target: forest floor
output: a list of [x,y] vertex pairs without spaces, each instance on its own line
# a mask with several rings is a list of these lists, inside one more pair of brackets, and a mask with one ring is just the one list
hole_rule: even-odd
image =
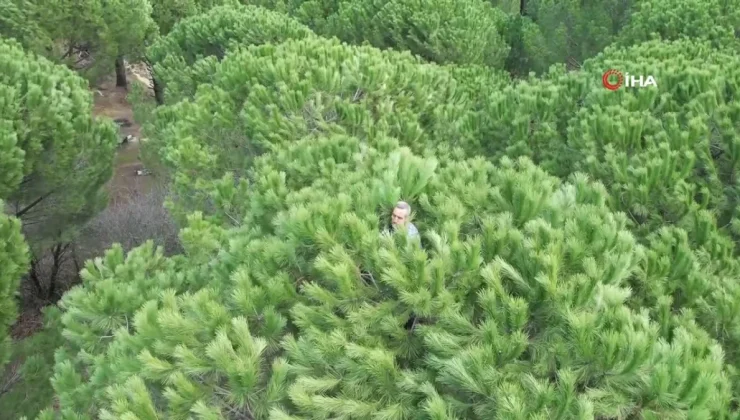
[[[120,137],[133,136],[133,140],[121,145],[117,154],[114,164],[114,172],[109,184],[109,192],[112,205],[131,196],[144,191],[149,185],[150,177],[137,175],[137,171],[143,170],[144,166],[139,157],[141,133],[141,127],[134,119],[134,115],[131,104],[127,100],[127,89],[115,86],[115,76],[112,75],[97,86],[94,92],[94,106],[93,113],[97,116],[105,116],[125,123],[119,129]],[[134,74],[128,73],[129,83],[139,83]]]

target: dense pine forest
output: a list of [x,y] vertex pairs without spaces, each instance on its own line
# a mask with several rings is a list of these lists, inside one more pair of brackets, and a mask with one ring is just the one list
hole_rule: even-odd
[[[479,0],[0,0],[0,397],[0,419],[129,420],[181,419],[316,420],[707,420],[740,418],[740,0],[525,0],[504,2]],[[132,116],[118,119],[99,111],[105,92],[121,92]],[[118,177],[135,160],[139,177]]]

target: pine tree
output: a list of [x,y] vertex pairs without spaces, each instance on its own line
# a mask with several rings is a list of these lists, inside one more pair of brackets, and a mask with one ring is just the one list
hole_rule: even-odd
[[[210,418],[309,418],[340,417],[536,418],[634,415],[657,418],[725,418],[730,396],[720,346],[690,322],[670,327],[670,338],[661,337],[661,327],[642,312],[629,309],[628,279],[636,273],[646,254],[627,230],[627,218],[609,211],[607,190],[579,175],[566,185],[527,161],[503,161],[498,168],[481,159],[461,161],[415,157],[409,152],[370,148],[360,160],[361,142],[350,137],[331,136],[323,144],[310,136],[289,147],[326,173],[301,180],[298,172],[279,174],[288,156],[267,154],[259,158],[260,175],[282,179],[284,200],[275,201],[275,189],[255,187],[249,197],[250,212],[243,227],[225,231],[196,217],[184,239],[194,258],[164,259],[145,246],[124,259],[119,248],[84,270],[85,286],[68,293],[63,302],[66,346],[58,359],[54,384],[67,416],[75,412],[103,418],[200,416]],[[398,234],[382,235],[381,212],[401,196],[419,205],[426,245],[424,250]],[[342,161],[334,161],[339,146],[349,152]],[[393,140],[377,138],[378,147],[392,146]]]
[[[152,50],[175,95],[147,121],[148,145],[173,178],[172,206],[182,224],[183,255],[167,257],[150,242],[125,254],[119,245],[84,266],[82,284],[65,295],[51,321],[64,340],[56,354],[52,381],[60,412],[50,407],[37,418],[128,419],[170,418],[331,419],[726,419],[737,418],[740,279],[736,177],[740,68],[729,33],[735,15],[724,3],[711,11],[681,8],[653,19],[646,11],[674,3],[643,4],[621,40],[571,72],[565,64],[513,84],[499,69],[508,53],[472,51],[476,45],[504,46],[518,32],[522,51],[560,42],[566,57],[590,57],[612,41],[629,5],[615,1],[607,12],[592,4],[533,4],[532,20],[473,18],[434,21],[482,7],[483,3],[310,1],[257,2],[270,8],[224,6],[174,25],[175,17],[208,9],[212,3],[187,3],[181,12],[162,2],[174,27]],[[656,76],[658,88],[607,90],[600,84],[604,70]],[[0,125],[5,135],[5,184],[21,183],[24,158],[18,151],[14,124]],[[388,229],[389,212],[398,199],[411,202],[420,242]],[[679,39],[689,16],[718,19],[719,27],[698,40]],[[320,38],[274,11],[284,9],[317,33],[404,51],[387,51]],[[544,68],[553,56],[542,55],[536,65]],[[546,15],[564,22],[550,27]],[[590,18],[603,23],[603,29],[586,23]],[[454,33],[438,44],[433,36]],[[647,40],[656,32],[666,39]]]
[[[140,58],[146,40],[156,33],[156,26],[151,18],[152,7],[148,0],[118,0],[112,1],[90,0],[81,1],[63,0],[55,0],[44,4],[44,8],[32,7],[25,12],[30,21],[30,28],[34,28],[33,34],[21,37],[18,41],[56,63],[63,63],[82,72],[87,77],[94,80],[113,71],[115,60],[127,57],[134,60]],[[90,64],[84,64],[76,53],[87,53]],[[40,43],[46,48],[32,48]]]
[[176,23],[188,17],[193,16],[205,12],[213,7],[226,3],[228,3],[220,0],[151,0],[152,10],[151,15],[159,30],[159,34],[163,36],[167,34],[172,30]]
[[[720,226],[728,223],[734,210],[734,143],[738,133],[731,121],[736,120],[737,56],[714,51],[707,43],[691,41],[662,42],[652,41],[626,49],[611,48],[585,64],[582,72],[567,73],[557,68],[544,79],[532,79],[493,95],[483,116],[483,136],[490,138],[488,154],[492,156],[528,156],[553,173],[564,177],[575,171],[583,171],[606,183],[614,199],[614,208],[628,213],[644,234],[665,223],[677,223],[696,208],[712,209],[718,213]],[[635,75],[652,75],[658,82],[657,88],[606,90],[601,85],[601,76],[607,69],[617,69]]]
[[477,138],[469,125],[474,117],[464,91],[472,91],[471,73],[459,73],[462,83],[457,83],[450,72],[439,66],[423,64],[409,54],[347,45],[334,40],[310,38],[302,40],[289,40],[282,44],[258,46],[229,55],[215,67],[209,84],[200,86],[193,100],[158,108],[156,119],[147,132],[150,139],[147,146],[153,148],[172,173],[177,210],[184,214],[197,209],[228,224],[241,219],[246,212],[240,192],[245,187],[238,187],[228,199],[230,207],[225,211],[224,197],[217,197],[222,189],[243,179],[254,158],[276,146],[310,134],[333,133],[353,135],[361,139],[381,133],[398,138],[401,143],[420,153],[435,147],[450,149],[451,138],[456,140],[452,147],[475,149]]
[[0,193],[5,200],[4,210],[22,222],[24,234],[35,256],[47,245],[69,240],[79,226],[107,203],[102,188],[111,175],[113,156],[117,142],[116,130],[111,121],[99,121],[91,117],[92,103],[86,82],[71,71],[23,50],[17,42],[3,40],[0,44],[0,53],[4,58],[0,64],[0,90],[3,94],[1,129],[5,135],[2,136],[2,181]]
[[727,48],[737,48],[737,32],[740,28],[740,3],[736,0],[649,0],[638,2],[628,24],[617,38],[618,45],[632,45],[651,40],[655,38],[670,41],[685,38],[710,41],[714,47]]
[[542,58],[546,64],[545,69],[553,64],[564,63],[571,68],[579,68],[584,61],[595,56],[613,42],[630,20],[636,4],[642,3],[642,1],[626,0],[582,1],[531,0],[527,2],[526,16],[534,21],[542,37],[536,44],[530,44],[529,49],[536,48],[544,54]]
[[[700,282],[701,260],[710,249],[717,256],[733,247],[714,233],[692,229],[678,250],[671,244],[682,237],[680,227],[657,236],[632,235],[629,214],[612,213],[611,186],[591,182],[585,174],[567,174],[567,183],[548,174],[529,160],[465,158],[463,152],[476,153],[476,142],[459,141],[460,150],[435,145],[446,137],[425,115],[452,118],[482,116],[462,107],[459,114],[441,112],[438,103],[467,99],[445,68],[421,63],[408,56],[311,38],[239,51],[219,62],[212,84],[199,89],[194,100],[165,107],[160,117],[177,123],[160,144],[184,196],[200,192],[210,205],[209,217],[193,214],[183,235],[187,257],[163,258],[148,245],[124,257],[119,248],[87,268],[84,285],[65,296],[64,332],[69,339],[57,362],[54,386],[67,413],[110,418],[140,417],[267,418],[469,418],[473,419],[638,417],[645,418],[729,418],[734,374],[721,345],[734,335],[710,329],[711,306],[721,311],[721,322],[733,322],[732,297],[720,303],[732,266],[717,267],[714,276]],[[590,73],[567,75],[554,71],[547,79],[504,89],[505,96],[532,90],[531,111],[547,111],[535,94],[559,85],[562,93],[592,95],[590,104],[627,99],[602,95],[586,80]],[[387,212],[399,198],[413,202],[424,249],[397,234],[384,234]],[[230,125],[262,150],[236,161],[229,143],[200,142],[207,130]],[[444,85],[450,91],[430,90],[429,102],[404,100],[403,91]],[[334,120],[322,107],[323,124],[316,123],[306,105],[341,104]],[[575,104],[547,117],[575,121],[582,116]],[[460,124],[460,139],[474,139],[484,127]],[[397,115],[372,111],[384,107],[382,98],[392,98]],[[559,155],[550,153],[532,156],[547,166]],[[284,90],[290,80],[302,80],[306,90]],[[677,297],[688,312],[676,313],[670,306]],[[418,135],[404,130],[409,121],[419,121]],[[267,114],[269,104],[278,104],[282,113]],[[609,165],[577,166],[594,172]],[[311,92],[321,92],[325,103],[314,100]],[[664,45],[661,54],[676,54]],[[711,217],[703,222],[717,230]]]
[[447,63],[484,65],[501,69],[510,49],[501,36],[506,19],[504,12],[483,1],[477,0],[454,1],[448,0],[380,0],[364,2],[340,2],[337,10],[327,18],[327,29],[319,33],[327,37],[335,36],[344,41],[355,44],[366,42],[378,48],[408,51],[429,61],[443,64]]
[[[0,368],[1,370],[10,359],[10,344],[9,327],[14,323],[18,315],[16,301],[21,276],[27,271],[29,261],[28,248],[22,236],[20,222],[16,219],[0,213],[0,267],[3,267],[0,271]],[[4,204],[1,200],[0,205]]]
[[206,12],[180,20],[167,35],[157,40],[147,51],[147,58],[154,67],[155,74],[162,86],[166,88],[168,102],[175,103],[182,99],[193,96],[198,85],[206,83],[211,79],[215,66],[230,50],[249,45],[275,44],[288,39],[301,39],[314,35],[308,28],[282,14],[255,6],[225,5],[214,7]]
[[[18,418],[25,416],[29,418],[35,418],[40,412],[44,408],[54,400],[54,391],[50,382],[50,378],[54,365],[54,353],[57,348],[65,344],[59,319],[61,311],[55,306],[51,305],[43,308],[44,324],[42,329],[27,337],[13,340],[11,347],[11,361],[5,371],[5,379],[9,380],[11,369],[17,369],[15,378],[10,384],[6,381],[0,400],[0,413],[7,417]],[[15,368],[11,367],[13,363],[19,363]]]
[[52,42],[48,35],[40,24],[41,18],[45,12],[43,7],[36,3],[26,0],[2,0],[0,3],[0,36],[6,38],[13,38],[29,50],[41,54],[47,52],[53,47]]

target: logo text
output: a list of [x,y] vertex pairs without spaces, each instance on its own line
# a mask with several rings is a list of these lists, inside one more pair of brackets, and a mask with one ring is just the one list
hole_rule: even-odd
[[657,87],[657,83],[653,75],[632,75],[628,73],[623,73],[617,70],[611,69],[602,74],[602,83],[605,88],[614,91],[623,86],[631,88]]

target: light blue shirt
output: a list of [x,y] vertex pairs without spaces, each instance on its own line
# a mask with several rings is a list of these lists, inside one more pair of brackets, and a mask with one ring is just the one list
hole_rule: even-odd
[[419,232],[418,231],[414,224],[410,223],[408,223],[407,232],[410,237],[415,237],[419,236]]

